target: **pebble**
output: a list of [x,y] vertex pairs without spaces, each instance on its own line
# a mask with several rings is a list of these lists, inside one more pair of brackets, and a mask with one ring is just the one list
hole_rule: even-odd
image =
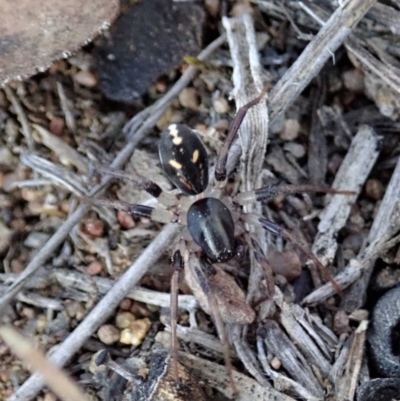
[[362,71],[358,69],[352,69],[343,73],[342,76],[343,83],[346,89],[353,91],[359,92],[363,91],[364,87],[364,75]]
[[341,310],[338,310],[334,316],[333,327],[333,328],[336,334],[340,335],[342,334],[349,333],[351,330],[349,326],[349,318],[345,311]]
[[120,332],[117,327],[114,326],[110,324],[106,324],[106,325],[101,326],[97,332],[98,337],[101,342],[107,345],[110,345],[115,343],[119,340],[120,336]]
[[366,193],[370,198],[374,200],[378,200],[382,199],[383,195],[384,195],[385,189],[381,181],[380,181],[376,179],[370,179],[366,181],[365,189]]
[[354,233],[356,234],[351,234],[344,239],[342,244],[343,248],[352,250],[355,254],[356,253],[360,250],[362,245],[363,245],[364,240],[364,236],[363,235],[359,233]]
[[82,305],[79,302],[75,301],[66,302],[66,304],[65,308],[67,315],[71,318],[75,318],[80,321],[84,314],[84,309]]
[[120,310],[129,311],[132,305],[132,300],[128,298],[124,298],[119,305]]
[[92,276],[99,275],[103,271],[103,267],[102,263],[96,260],[93,260],[86,269],[87,274],[91,275]]
[[44,396],[43,401],[57,401],[57,397],[52,393],[48,392],[46,392]]
[[15,162],[16,161],[14,156],[10,151],[9,149],[4,147],[0,147],[0,158],[2,166],[7,166],[12,167]]
[[353,320],[354,321],[360,322],[364,320],[367,320],[369,316],[369,314],[368,310],[363,309],[359,309],[353,312],[349,315],[349,319]]
[[155,342],[162,344],[165,349],[170,349],[172,345],[172,343],[171,334],[165,331],[161,331],[157,333],[155,337]]
[[49,130],[54,134],[60,137],[63,132],[65,127],[65,122],[64,118],[58,117],[54,117],[50,122],[49,126]]
[[91,88],[97,85],[97,79],[95,75],[89,71],[80,71],[74,75],[74,81],[83,86]]
[[284,150],[289,152],[297,159],[304,157],[306,153],[305,147],[302,145],[298,143],[294,142],[289,142],[284,144]]
[[229,128],[230,124],[230,122],[226,119],[220,119],[214,123],[212,127],[216,130],[222,132],[227,132]]
[[292,281],[300,275],[302,271],[302,266],[298,254],[292,250],[288,250],[280,252],[273,250],[269,250],[267,254],[267,259],[272,269],[275,274],[279,274],[285,277],[288,281]]
[[39,333],[43,333],[46,329],[48,324],[48,320],[46,316],[43,314],[39,314],[36,319],[36,331]]
[[185,108],[187,108],[194,111],[197,111],[199,107],[199,102],[196,89],[194,88],[184,88],[178,96],[180,104]]
[[117,314],[115,322],[116,326],[120,329],[124,329],[129,327],[136,319],[136,318],[132,313],[128,312],[121,312]]
[[223,114],[228,112],[230,108],[229,105],[228,101],[224,98],[223,97],[219,97],[213,101],[213,107],[215,111],[219,114]]
[[128,345],[139,346],[142,342],[146,336],[151,326],[151,322],[149,318],[140,319],[135,321],[127,328],[122,330],[120,334],[120,342]]
[[81,231],[84,233],[89,235],[93,237],[101,237],[104,235],[105,227],[104,222],[101,220],[96,220],[92,219],[94,220],[88,220],[82,223],[81,226]]
[[285,141],[292,141],[296,139],[299,135],[300,129],[300,125],[297,119],[288,119],[284,121],[283,129],[280,133],[280,135],[281,139]]
[[346,227],[349,231],[352,234],[361,233],[363,230],[365,226],[365,221],[359,212],[351,215],[346,225]]
[[276,357],[274,357],[271,361],[271,365],[275,370],[279,370],[281,367],[281,361]]
[[131,214],[125,211],[119,210],[117,213],[117,218],[120,225],[123,229],[130,229],[134,228],[136,224]]
[[10,230],[0,219],[0,252],[4,252],[9,246],[11,241],[12,235],[12,230]]

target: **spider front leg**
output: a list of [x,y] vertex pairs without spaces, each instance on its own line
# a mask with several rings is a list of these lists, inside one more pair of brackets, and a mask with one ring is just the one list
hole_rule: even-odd
[[231,124],[227,135],[218,156],[215,169],[215,178],[217,182],[224,182],[227,176],[226,165],[229,151],[231,147],[242,122],[246,115],[248,111],[262,100],[269,89],[269,86],[266,86],[262,91],[259,96],[249,102],[240,108],[236,114]]

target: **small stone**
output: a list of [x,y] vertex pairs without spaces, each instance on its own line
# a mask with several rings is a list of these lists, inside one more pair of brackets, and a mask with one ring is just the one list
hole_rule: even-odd
[[385,189],[383,185],[380,180],[374,179],[368,179],[366,183],[365,189],[366,193],[370,198],[374,200],[378,200],[382,199],[383,195],[384,195]]
[[294,157],[298,159],[304,157],[306,153],[305,147],[302,145],[298,143],[294,142],[289,142],[284,144],[284,150],[290,152]]
[[155,342],[162,344],[165,349],[170,349],[172,345],[172,343],[171,334],[165,331],[161,331],[157,333],[155,337]]
[[43,401],[57,401],[57,397],[52,393],[50,392],[46,392],[44,395]]
[[49,126],[49,130],[53,133],[58,136],[61,136],[65,127],[65,122],[64,118],[58,117],[54,117],[50,122]]
[[130,229],[134,228],[136,224],[133,218],[132,214],[125,211],[119,210],[117,213],[117,215],[118,221],[122,228],[125,229]]
[[120,329],[124,329],[129,327],[136,319],[136,318],[132,313],[128,312],[121,312],[117,314],[115,322],[117,327]]
[[11,272],[14,273],[20,273],[24,270],[25,266],[21,261],[17,259],[13,259],[12,261],[11,259]]
[[348,333],[352,330],[351,329],[349,325],[349,318],[346,312],[342,310],[338,310],[340,311],[337,311],[334,317],[333,328],[336,334],[340,335],[343,334]]
[[179,101],[182,106],[191,110],[196,111],[197,111],[199,107],[199,103],[196,89],[194,88],[184,88],[179,95]]
[[285,277],[288,281],[292,281],[300,275],[302,271],[302,267],[300,259],[297,253],[292,250],[288,250],[281,252],[274,250],[269,250],[267,254],[267,259],[272,269],[275,274],[279,274]]
[[360,233],[362,232],[365,226],[365,221],[363,217],[362,217],[360,213],[353,213],[350,217],[346,225],[346,227],[349,231],[351,234],[355,234]]
[[230,122],[226,119],[220,119],[213,124],[212,129],[213,127],[216,131],[223,132],[227,132],[229,128],[230,124]]
[[10,230],[0,219],[0,250],[1,254],[3,252],[9,247],[12,236],[12,230]]
[[350,235],[346,237],[343,241],[342,245],[344,249],[349,249],[356,253],[360,250],[362,245],[363,245],[364,240],[364,236],[361,234],[350,234]]
[[142,342],[146,336],[151,326],[151,321],[147,318],[134,321],[128,328],[122,330],[120,336],[120,342],[128,345],[139,346]]
[[353,312],[349,315],[349,319],[355,321],[360,322],[368,319],[369,314],[368,310],[363,309],[359,309]]
[[47,241],[49,240],[50,236],[50,235],[40,232],[32,231],[27,237],[24,242],[24,245],[29,248],[35,249],[42,248]]
[[82,223],[81,226],[81,231],[84,233],[89,235],[93,237],[101,237],[104,235],[105,227],[104,222],[101,220],[96,220],[92,219],[94,220],[88,220]]
[[47,317],[43,314],[39,314],[37,317],[36,322],[36,330],[38,333],[42,333],[46,330],[48,323],[48,321]]
[[84,310],[82,306],[79,302],[75,301],[69,301],[71,302],[66,302],[66,306],[65,309],[67,313],[67,315],[71,318],[75,318],[79,321],[81,317],[83,317]]
[[4,169],[4,166],[12,167],[16,161],[15,157],[8,148],[4,147],[0,147],[0,156],[1,164],[3,167]]
[[275,370],[279,370],[281,367],[281,361],[276,357],[274,357],[271,361],[271,365]]
[[328,162],[328,170],[331,174],[335,175],[343,161],[343,156],[337,153],[334,153]]
[[125,311],[129,311],[132,305],[132,300],[128,298],[126,298],[122,300],[119,306],[120,309]]
[[358,69],[353,69],[348,71],[347,71],[342,74],[343,83],[345,87],[346,88],[351,91],[359,92],[363,91],[364,87],[364,75],[362,71]]
[[223,97],[219,97],[213,101],[213,107],[215,111],[219,114],[223,114],[228,112],[230,108],[229,105],[228,101],[224,98]]
[[91,88],[97,85],[97,79],[95,75],[89,71],[79,71],[79,72],[75,74],[73,78],[74,78],[75,82],[83,86]]
[[99,275],[103,271],[103,267],[102,263],[96,260],[93,260],[86,269],[87,274],[91,275],[92,276]]
[[21,315],[25,317],[30,320],[35,318],[36,314],[34,309],[33,308],[25,307],[21,310]]
[[282,131],[280,132],[280,136],[282,140],[287,141],[291,141],[295,140],[298,136],[300,131],[300,125],[297,119],[286,119],[284,123]]
[[120,336],[120,332],[117,327],[114,326],[109,324],[108,324],[101,326],[97,332],[98,337],[101,342],[107,345],[109,345],[113,344],[119,340]]

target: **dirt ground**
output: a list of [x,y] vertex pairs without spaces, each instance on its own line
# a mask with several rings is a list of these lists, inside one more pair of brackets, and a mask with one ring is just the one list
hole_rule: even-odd
[[[69,58],[54,62],[48,70],[23,81],[9,83],[0,93],[0,296],[1,324],[13,327],[43,353],[56,348],[52,358],[79,384],[90,400],[132,400],[233,399],[233,386],[225,367],[228,352],[234,372],[231,377],[240,394],[235,399],[290,400],[356,400],[357,389],[374,378],[399,377],[400,363],[395,342],[400,313],[397,307],[380,315],[376,306],[379,299],[399,283],[398,219],[399,186],[399,59],[400,5],[397,1],[375,2],[368,12],[367,2],[349,1],[341,6],[328,0],[317,3],[282,1],[220,4],[212,1],[197,4],[179,3],[174,26],[152,22],[161,46],[145,46],[110,73],[110,53],[127,52],[131,43],[146,43],[147,25],[123,2],[123,18],[136,18],[131,33],[129,19],[120,28],[118,20],[110,31]],[[191,279],[187,268],[180,274],[177,319],[180,373],[191,393],[176,390],[171,370],[158,377],[155,372],[175,366],[167,354],[153,347],[171,348],[171,279],[177,275],[170,260],[179,243],[190,249],[190,259],[201,260],[201,252],[181,224],[152,221],[147,215],[131,215],[128,203],[163,208],[157,200],[143,189],[142,175],[174,195],[173,206],[163,207],[185,221],[185,195],[173,187],[158,159],[159,136],[171,124],[186,124],[197,131],[209,155],[211,186],[216,186],[213,170],[238,109],[266,89],[266,94],[250,109],[228,154],[228,176],[220,195],[233,212],[240,254]],[[0,339],[0,400],[54,400],[58,397],[29,372],[25,363]],[[272,185],[274,189],[259,202],[242,202],[239,194]],[[190,20],[191,37],[180,43],[180,27],[190,15],[200,16]],[[311,191],[309,185],[348,192],[334,195]],[[386,369],[376,353],[388,359],[394,367]],[[148,397],[150,380],[158,390]],[[132,87],[124,78],[135,75]],[[249,319],[245,325],[240,319],[243,314]],[[229,18],[221,16],[226,5]],[[175,34],[173,41],[162,37]],[[221,317],[227,326],[221,331]]]

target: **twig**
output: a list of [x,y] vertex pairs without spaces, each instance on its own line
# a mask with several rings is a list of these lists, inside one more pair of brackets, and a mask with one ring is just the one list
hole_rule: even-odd
[[378,136],[371,127],[365,126],[361,126],[353,140],[336,176],[332,188],[352,191],[356,194],[349,196],[339,195],[327,196],[329,203],[320,215],[320,222],[318,226],[318,234],[313,245],[312,250],[324,265],[331,263],[335,256],[338,245],[336,241],[339,230],[344,227],[350,214],[352,205],[354,204],[379,154],[381,137]]
[[212,362],[182,352],[178,354],[180,362],[192,370],[195,375],[207,381],[210,386],[215,388],[230,399],[234,399],[237,401],[257,400],[268,401],[278,400],[283,401],[294,401],[294,399],[282,393],[280,393],[270,386],[265,388],[252,379],[238,372],[234,371],[233,372],[234,379],[240,389],[239,394],[234,398],[226,375],[224,367]]
[[344,400],[353,400],[355,393],[364,353],[365,345],[366,333],[368,322],[364,320],[360,324],[358,328],[356,329],[348,358],[346,364],[344,372],[337,378],[339,379],[335,384],[335,400],[339,401]]
[[[233,95],[235,99],[237,110],[241,107],[260,95],[265,85],[263,78],[262,67],[259,60],[253,19],[249,14],[245,14],[238,18],[223,18],[223,24],[226,30],[233,66],[232,78],[234,85]],[[239,134],[239,141],[242,149],[241,164],[241,185],[242,191],[250,191],[261,186],[261,172],[268,139],[268,111],[264,98],[260,103],[251,108],[247,113],[240,127]],[[260,384],[267,385],[267,382],[258,366],[248,356],[245,351],[245,346],[241,337],[241,327],[236,326],[233,330],[235,334],[234,345],[240,359],[250,374],[258,380]],[[263,268],[255,261],[254,252],[250,252],[251,269],[246,300],[249,304],[258,293],[263,274]],[[258,225],[253,233],[258,243],[262,245],[263,251],[266,251],[265,231]],[[252,212],[252,206],[245,206],[245,212]],[[256,211],[261,212],[261,205],[255,205]]]
[[75,134],[76,132],[76,127],[75,120],[73,114],[70,109],[69,102],[69,101],[66,96],[64,89],[61,83],[60,82],[56,82],[58,97],[59,95],[61,108],[64,114],[66,122],[66,124],[70,131]]
[[[361,64],[380,78],[393,89],[399,93],[400,93],[400,79],[398,71],[393,66],[385,64],[375,57],[367,50],[363,46],[360,39],[351,33],[344,43],[346,48],[355,58],[359,60]],[[324,19],[328,19],[328,14],[319,9],[318,15],[316,10],[312,10],[311,8],[300,2],[300,6],[315,20],[322,25],[324,24]],[[384,6],[378,2],[371,10],[371,11],[378,6]],[[387,25],[387,20],[381,22]]]
[[29,122],[23,109],[12,89],[8,85],[4,85],[4,90],[14,109],[17,115],[20,122],[22,128],[22,132],[25,138],[27,143],[28,149],[32,152],[34,148],[34,144],[32,136],[32,133]]
[[362,256],[365,261],[365,266],[363,270],[363,275],[352,287],[345,295],[342,304],[349,313],[360,307],[364,304],[368,285],[376,259],[379,256],[378,251],[384,247],[386,242],[400,230],[400,160],[399,160],[393,173],[380,206],[377,214],[375,218],[368,236],[368,240],[370,244]]
[[318,33],[304,50],[297,60],[270,92],[270,101],[269,112],[271,124],[273,124],[275,119],[283,113],[288,108],[304,89],[314,76],[316,76],[333,53],[345,40],[352,30],[358,23],[376,0],[350,0],[342,7],[338,7]]

